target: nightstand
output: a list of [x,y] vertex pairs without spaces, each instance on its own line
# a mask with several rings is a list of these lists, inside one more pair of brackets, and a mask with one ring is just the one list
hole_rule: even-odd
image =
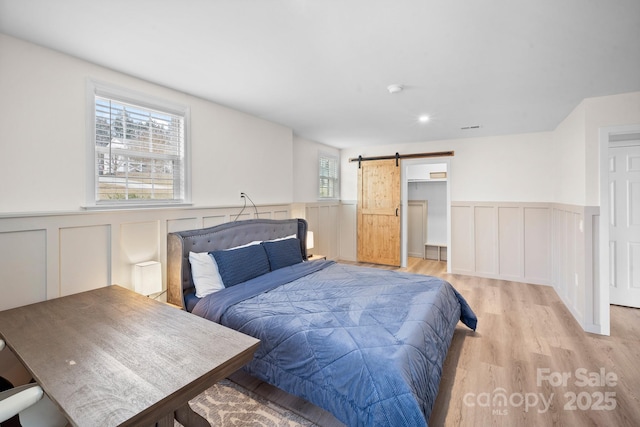
[[324,260],[326,260],[326,256],[324,255],[317,254],[313,254],[307,258],[307,261]]

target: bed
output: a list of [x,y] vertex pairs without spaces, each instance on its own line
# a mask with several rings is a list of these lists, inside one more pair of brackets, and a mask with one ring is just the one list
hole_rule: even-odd
[[[324,260],[307,262],[306,245],[307,222],[303,219],[277,220],[255,219],[222,224],[211,228],[170,233],[168,237],[168,301],[198,315],[260,339],[261,344],[252,361],[242,369],[251,375],[322,407],[348,426],[426,426],[438,391],[443,364],[458,320],[475,331],[477,318],[462,296],[446,281],[434,277],[337,263]],[[207,258],[215,261],[213,271],[208,263]]]

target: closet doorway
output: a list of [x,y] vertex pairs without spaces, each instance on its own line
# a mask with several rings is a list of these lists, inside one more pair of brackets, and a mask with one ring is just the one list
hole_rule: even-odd
[[[451,273],[451,256],[450,237],[451,233],[450,220],[450,208],[451,204],[450,187],[452,176],[450,158],[420,158],[418,159],[404,159],[402,163],[401,190],[402,205],[401,248],[401,266],[406,267],[409,256],[414,256],[417,249],[417,239],[424,238],[424,253],[426,258],[447,261],[447,272]],[[422,230],[415,220],[415,203],[426,200],[426,230]],[[417,233],[424,232],[425,236],[416,237]],[[411,240],[411,249],[409,246]]]

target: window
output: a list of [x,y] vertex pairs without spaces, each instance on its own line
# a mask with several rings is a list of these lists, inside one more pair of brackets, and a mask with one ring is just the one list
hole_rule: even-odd
[[94,206],[183,203],[187,201],[186,144],[188,117],[188,108],[174,105],[114,88],[92,83],[92,138],[92,174],[95,184],[93,193],[89,198],[89,204]]
[[339,192],[338,163],[338,158],[335,156],[320,152],[319,155],[319,198],[323,199],[328,198],[334,199],[338,197]]

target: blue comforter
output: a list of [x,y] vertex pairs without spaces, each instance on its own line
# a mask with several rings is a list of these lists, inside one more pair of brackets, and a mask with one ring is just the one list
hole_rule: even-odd
[[458,320],[475,330],[477,319],[463,297],[447,282],[434,277],[340,264],[329,261],[303,262],[280,269],[205,297],[196,304],[193,313],[260,339],[261,344],[252,362],[244,368],[247,372],[286,391],[303,398],[329,411],[348,426],[426,426],[437,394],[444,360]]

